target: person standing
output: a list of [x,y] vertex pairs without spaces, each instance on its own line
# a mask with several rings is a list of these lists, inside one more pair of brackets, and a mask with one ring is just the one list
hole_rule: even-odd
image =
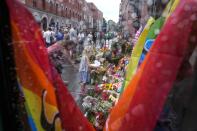
[[84,33],[82,32],[81,31],[78,35],[79,47],[79,52],[77,53],[81,54],[83,50],[83,45],[85,37]]
[[76,45],[77,41],[77,32],[72,26],[69,32],[69,34],[70,40],[72,40]]
[[89,40],[92,41],[93,38],[92,33],[91,31],[88,35]]
[[97,33],[98,32],[94,32],[92,33],[94,45],[96,45]]
[[56,41],[59,41],[64,39],[64,35],[62,30],[60,30],[62,29],[58,30],[55,36],[56,37]]
[[78,35],[78,37],[79,43],[83,43],[83,42],[85,38],[85,34],[82,32],[81,31]]
[[79,68],[80,78],[81,86],[83,92],[84,90],[86,85],[89,81],[89,62],[88,53],[86,49],[84,49],[81,60]]
[[68,29],[65,29],[64,32],[64,41],[66,41],[70,40],[69,35]]
[[47,31],[45,32],[44,33],[43,37],[44,37],[47,48],[48,47],[52,44],[53,38],[53,33],[51,28],[49,27]]
[[73,44],[71,50],[70,49],[70,54],[71,58],[74,58],[76,53],[76,48],[75,48],[77,44],[77,32],[72,26],[71,29],[70,28],[69,33],[70,41],[73,41],[71,43]]

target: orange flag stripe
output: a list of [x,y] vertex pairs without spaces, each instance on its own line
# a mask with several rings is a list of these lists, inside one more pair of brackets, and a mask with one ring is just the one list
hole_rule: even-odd
[[[31,56],[25,45],[24,41],[20,41],[24,38],[19,37],[21,36],[16,34],[18,33],[14,33],[13,36],[14,45],[15,59],[17,70],[17,74],[19,75],[20,81],[23,87],[28,89],[40,96],[41,96],[43,88],[44,89],[46,89],[48,93],[47,97],[46,98],[46,102],[55,106],[57,106],[57,104],[55,98],[54,88],[50,82],[47,78],[42,70],[39,66],[39,65],[35,63],[35,62]],[[18,32],[17,26],[16,26],[14,22],[12,22],[13,32]],[[31,74],[31,76],[28,75]]]
[[[119,129],[122,124],[123,119],[125,116],[128,109],[129,105],[132,100],[134,94],[136,90],[138,82],[140,79],[142,75],[144,67],[146,62],[143,62],[136,74],[135,74],[133,79],[130,81],[128,86],[123,93],[116,106],[111,111],[105,126],[104,130],[107,131],[115,131],[119,130]],[[148,53],[147,56],[148,57],[149,57]]]

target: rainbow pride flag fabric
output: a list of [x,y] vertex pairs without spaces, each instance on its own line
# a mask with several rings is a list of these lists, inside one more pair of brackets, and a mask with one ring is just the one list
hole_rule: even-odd
[[143,61],[146,55],[150,49],[161,29],[165,21],[166,22],[168,18],[171,14],[172,14],[179,2],[179,0],[170,0],[165,9],[163,12],[162,16],[158,19],[153,22],[150,26],[148,31],[145,31],[145,28],[143,32],[146,32],[146,35],[142,34],[141,35],[138,40],[136,45],[133,50],[129,63],[128,68],[127,66],[126,77],[123,86],[122,91],[126,88],[136,72],[139,66]]
[[165,21],[165,17],[162,17],[158,18],[150,28],[150,29],[147,35],[146,40],[144,44],[143,50],[142,51],[141,56],[139,60],[138,66],[141,65],[141,64],[145,58],[146,55],[149,51],[155,40],[157,36],[160,32],[160,31],[162,28]]
[[59,75],[51,64],[49,60],[47,50],[41,34],[41,30],[31,14],[23,5],[14,0],[6,0],[9,9],[11,25],[13,41],[14,55],[18,80],[25,98],[25,103],[28,114],[29,123],[31,127],[32,131],[56,131],[69,130],[76,131],[81,130],[88,131],[92,131],[95,129],[93,127],[83,115],[76,103],[67,89]]
[[[170,16],[154,43],[139,69],[123,93],[117,105],[112,110],[106,123],[105,130],[108,131],[152,131],[154,128],[162,109],[168,94],[171,89],[181,65],[184,59],[191,51],[196,46],[196,42],[191,40],[197,39],[197,31],[196,20],[192,16],[197,15],[197,4],[196,0],[182,0],[176,9],[172,16]],[[29,122],[33,131],[42,131],[47,130],[53,131],[57,130],[80,131],[95,131],[93,127],[83,115],[71,95],[68,91],[55,69],[49,61],[48,55],[42,37],[40,29],[30,13],[22,5],[15,1],[11,0],[6,0],[9,8],[13,40],[11,45],[14,49],[14,53],[13,55],[15,59],[17,75],[21,88],[25,96],[26,106],[28,113]],[[190,9],[187,8],[189,5]]]
[[[182,0],[176,9],[172,16],[170,16],[154,43],[146,57],[126,89],[125,90],[120,98],[118,103],[112,110],[110,114],[106,123],[105,130],[108,131],[142,131],[146,130],[149,131],[153,131],[162,110],[164,104],[169,92],[172,88],[175,80],[180,68],[183,63],[185,58],[190,54],[194,48],[191,48],[197,46],[196,41],[191,41],[191,37],[197,37],[196,24],[195,25],[196,20],[192,20],[191,16],[197,14],[197,9],[196,11],[197,3],[195,0]],[[188,10],[185,10],[186,7],[192,7]],[[181,31],[184,30],[184,33]]]
[[149,19],[140,36],[132,52],[131,59],[130,57],[129,63],[127,67],[126,74],[125,83],[124,81],[123,89],[125,89],[128,85],[131,79],[134,75],[136,72],[139,60],[142,53],[142,52],[146,38],[148,34],[149,30],[151,26],[155,21],[152,17],[150,18]]
[[146,41],[144,45],[144,49],[143,49],[138,65],[139,67],[145,58],[150,49],[154,43],[155,40],[162,29],[162,28],[164,24],[166,20],[167,22],[168,17],[172,14],[176,7],[179,2],[179,0],[170,0],[165,9],[163,12],[161,17],[157,19],[151,27],[147,36]]

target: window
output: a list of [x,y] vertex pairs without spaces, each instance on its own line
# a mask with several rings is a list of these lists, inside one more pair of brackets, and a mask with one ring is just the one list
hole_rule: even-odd
[[37,5],[37,4],[36,0],[33,0],[33,7],[36,7]]
[[68,17],[68,9],[66,8],[65,14],[66,12],[66,17]]
[[42,7],[44,11],[46,7],[45,0],[42,0]]
[[51,0],[50,2],[50,10],[52,13],[53,9],[53,4]]
[[58,14],[58,4],[56,4],[56,14]]
[[64,16],[64,9],[65,9],[63,5],[62,4],[61,12],[61,16]]

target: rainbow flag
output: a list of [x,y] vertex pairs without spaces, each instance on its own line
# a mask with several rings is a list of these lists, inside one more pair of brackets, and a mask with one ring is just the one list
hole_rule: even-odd
[[146,41],[144,45],[144,48],[141,55],[138,65],[140,65],[143,61],[144,60],[146,55],[149,51],[152,45],[153,45],[155,40],[160,32],[165,22],[175,9],[176,7],[179,2],[179,0],[170,0],[163,12],[161,17],[157,19],[151,27],[147,36]]
[[[123,85],[122,91],[127,87],[130,81],[133,77],[136,72],[137,69],[144,59],[146,54],[147,54],[153,43],[155,39],[159,33],[164,23],[172,13],[175,9],[177,5],[179,2],[179,0],[170,0],[170,1],[167,5],[163,12],[162,16],[154,22],[153,23],[155,24],[151,24],[145,38],[142,40],[140,40],[140,37],[136,45],[139,45],[134,47],[130,60],[126,73],[126,77],[124,82]],[[141,36],[142,38],[145,36]],[[145,47],[142,47],[143,46]],[[135,52],[137,53],[134,53]]]
[[[61,78],[49,61],[47,51],[39,28],[33,17],[22,5],[15,1],[11,0],[6,0],[9,9],[13,39],[11,46],[13,46],[17,75],[18,81],[25,96],[26,106],[30,126],[32,131],[53,130],[69,130],[76,131],[80,130],[85,131],[94,131],[93,127],[83,115],[69,92],[62,82]],[[121,97],[119,102],[112,110],[106,123],[105,130],[108,131],[116,130],[127,131],[127,130],[142,131],[146,129],[148,131],[152,131],[159,115],[168,93],[172,86],[179,68],[185,56],[189,51],[187,50],[190,44],[197,44],[188,41],[192,32],[192,29],[195,21],[191,17],[192,15],[197,13],[195,9],[197,4],[195,0],[182,0],[182,1],[172,17],[170,17],[161,33],[159,35],[144,61]],[[185,10],[185,5],[192,7],[190,10]],[[168,38],[163,40],[164,36]],[[183,24],[188,26],[180,26]],[[184,29],[184,33],[180,32]],[[188,22],[184,21],[186,18]],[[167,47],[174,47],[172,48],[165,48]]]
[[[153,55],[149,56],[148,54],[148,58],[146,58],[140,67],[137,71],[138,72],[135,71],[137,67],[138,61],[134,68],[128,67],[128,69],[132,69],[132,72],[134,69],[133,77],[130,82],[126,83],[129,85],[127,87],[120,98],[117,104],[112,110],[109,116],[105,126],[105,130],[107,131],[122,130],[126,130],[127,128],[130,130],[138,130],[137,127],[134,129],[129,129],[130,125],[134,125],[130,123],[137,122],[141,123],[136,118],[134,122],[133,120],[135,117],[133,119],[129,119],[128,123],[129,124],[125,126],[125,122],[130,116],[127,114],[130,110],[129,106],[134,100],[135,102],[134,97],[138,91],[139,93],[139,96],[143,97],[143,94],[140,94],[140,92],[138,90],[142,86],[144,91],[140,90],[143,92],[148,92],[150,91],[144,88],[150,85],[149,83],[151,78],[148,78],[147,76],[154,74],[153,76],[157,76],[160,73],[159,70],[157,75],[157,72],[152,72],[154,71],[153,64],[152,67],[148,65],[152,63],[148,61],[150,61],[155,59],[158,57],[164,60],[164,62],[167,56],[168,55],[165,55],[161,57],[160,54],[162,54],[162,52],[154,52]],[[163,37],[159,37],[160,41],[160,42],[157,43],[158,46],[158,43],[161,47],[165,48],[165,46],[161,41],[165,35],[168,36],[170,36],[170,34],[166,35],[161,34],[159,34],[163,36]],[[161,81],[158,77],[160,83],[157,86],[161,85],[166,82],[165,81],[166,79],[161,78]],[[175,64],[173,68],[177,71],[178,70],[178,66],[177,68]],[[130,64],[136,62],[131,60],[133,60],[132,57],[130,61],[131,62]],[[166,61],[169,65],[170,61],[171,63],[170,59]],[[139,129],[143,130],[145,129],[145,126],[144,125],[142,128]],[[140,85],[145,81],[147,85],[143,84],[144,85]],[[151,98],[153,102],[160,99],[154,99],[154,100]],[[148,73],[145,71],[147,70],[151,71]],[[167,47],[171,47],[169,43],[169,46],[166,46]],[[160,47],[155,47],[158,48],[160,51]],[[148,97],[147,96],[147,101],[149,101]],[[148,107],[148,104],[147,106],[145,109],[149,108]],[[170,28],[167,29],[164,30],[169,30]],[[141,51],[142,49],[144,47],[141,47]],[[167,78],[169,79],[173,78],[171,76],[171,78]],[[147,120],[146,122],[148,123],[149,121]],[[173,27],[172,30],[171,32],[173,32]],[[140,127],[140,124],[137,126]],[[135,51],[135,47],[133,51]],[[171,53],[169,50],[169,54]],[[176,61],[174,62],[178,62],[180,61]],[[176,72],[174,71],[174,73],[178,73]],[[145,102],[146,102],[145,98],[144,101]],[[157,38],[156,41],[158,41]],[[171,44],[173,43],[174,45],[173,41]],[[175,43],[178,44],[178,43],[179,42]],[[171,80],[173,81],[175,79]],[[151,91],[154,92],[154,90]],[[139,110],[141,108],[140,106]],[[175,38],[170,38],[173,39]],[[143,82],[142,80],[143,77]],[[151,96],[150,94],[149,97]],[[123,120],[124,118],[124,122]]]
[[181,0],[170,0],[170,1],[164,11],[162,15],[164,17],[166,17],[166,21],[165,22],[168,20],[169,16],[173,13],[180,1]]
[[[139,69],[139,71],[133,78],[131,83],[128,88],[137,88],[129,104],[129,108],[127,108],[126,114],[123,119],[122,123],[123,123],[119,129],[121,131],[153,131],[159,117],[168,94],[172,87],[179,71],[181,65],[184,64],[184,59],[189,59],[187,57],[194,48],[190,48],[196,46],[197,46],[196,41],[190,41],[192,36],[194,36],[196,40],[197,36],[192,34],[197,34],[195,20],[190,19],[192,15],[197,14],[196,7],[197,9],[197,2],[194,0],[182,0],[171,17],[169,18],[146,57]],[[185,5],[192,8],[185,10]],[[184,33],[181,32],[184,30]],[[123,94],[127,92],[125,91]]]
[[16,75],[15,64],[13,56],[12,40],[12,36],[10,23],[8,7],[7,6],[6,1],[2,0],[0,2],[0,101],[1,105],[0,112],[0,130],[2,131],[6,130],[10,131],[15,130],[30,130],[30,128],[28,123],[27,114],[25,110],[24,103],[24,99],[23,95],[20,90],[17,79]]
[[25,8],[21,4],[14,0],[6,0],[9,9],[13,39],[14,56],[16,65],[17,76],[23,92],[25,97],[26,105],[26,109],[28,113],[28,117],[30,126],[33,131],[42,131],[46,130],[55,131],[69,130],[76,131],[81,130],[88,131],[92,131],[95,129],[93,127],[83,115],[69,92],[66,87],[65,87],[61,78],[55,69],[49,61],[47,50],[44,43],[39,26],[38,26],[30,12]]
[[[119,129],[122,123],[121,124],[123,117],[127,114],[125,114],[127,110],[129,105],[128,105],[130,101],[135,89],[133,88],[126,88],[119,100],[117,104],[112,110],[110,114],[106,123],[105,130],[106,131],[112,131],[116,129]],[[145,41],[146,36],[150,27],[154,21],[154,19],[152,18],[150,18],[147,23],[143,31],[140,36],[136,45],[134,49],[130,60],[131,60],[127,68],[128,71],[130,71],[129,73],[133,75],[136,74],[132,72],[131,73],[131,69],[134,69],[135,66],[137,66],[140,55],[143,48],[143,44]],[[125,82],[127,82],[126,85],[131,80],[127,78]],[[135,60],[137,61],[133,61],[133,59]],[[127,74],[128,76],[130,75],[128,74]],[[132,91],[132,92],[130,91],[131,89]],[[138,74],[139,76],[139,73]]]
[[151,27],[146,38],[146,40],[144,44],[144,48],[143,48],[141,56],[139,60],[138,66],[142,63],[145,58],[146,55],[149,51],[156,38],[160,32],[161,29],[165,21],[165,18],[163,17],[161,17],[157,19]]
[[137,67],[139,59],[140,59],[140,56],[142,52],[146,38],[148,33],[151,26],[154,22],[155,21],[152,17],[150,18],[149,19],[147,23],[136,44],[134,47],[133,51],[132,52],[131,59],[130,57],[129,63],[127,67],[126,74],[126,76],[123,87],[122,89],[126,88],[128,85],[131,79],[136,72]]

